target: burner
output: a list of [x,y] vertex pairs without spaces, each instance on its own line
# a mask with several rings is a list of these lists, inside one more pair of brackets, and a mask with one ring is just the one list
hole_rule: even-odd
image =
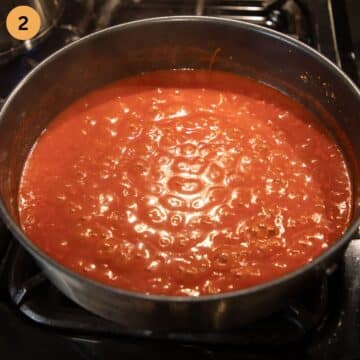
[[195,343],[250,345],[286,345],[303,340],[309,332],[318,330],[325,327],[330,318],[330,308],[332,316],[336,316],[339,298],[337,294],[342,282],[336,276],[331,279],[334,284],[329,284],[328,278],[323,278],[314,284],[313,290],[296,300],[289,306],[280,312],[254,324],[230,332],[208,333],[203,334],[181,333],[160,334],[148,332],[129,333],[126,328],[98,317],[81,308],[68,299],[55,288],[51,284],[37,267],[31,257],[19,246],[15,246],[10,256],[11,257],[9,273],[9,292],[12,300],[22,314],[39,324],[49,326],[54,329],[91,334],[104,335],[134,335],[149,338],[172,340]]

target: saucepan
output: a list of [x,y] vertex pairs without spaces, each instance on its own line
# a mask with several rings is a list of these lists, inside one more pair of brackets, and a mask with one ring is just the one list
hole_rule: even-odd
[[[360,181],[359,174],[360,152],[360,92],[347,76],[327,59],[306,45],[283,34],[244,22],[215,18],[190,16],[157,18],[137,21],[113,27],[90,35],[65,47],[48,58],[30,73],[17,87],[6,101],[0,114],[0,209],[3,220],[18,241],[30,253],[53,284],[72,300],[94,313],[118,323],[129,333],[161,333],[199,331],[219,331],[237,328],[277,310],[314,284],[317,279],[329,275],[343,255],[347,245],[355,236],[360,222]],[[117,289],[88,279],[64,267],[47,255],[25,236],[19,225],[17,205],[17,196],[20,176],[27,156],[37,138],[55,116],[76,99],[94,89],[121,78],[147,71],[175,68],[207,68],[242,74],[271,85],[295,98],[316,113],[323,123],[335,136],[343,148],[351,174],[354,198],[352,222],[338,241],[310,263],[295,271],[268,283],[235,292],[198,297],[176,297],[148,295]]]
[[0,9],[0,19],[6,19],[8,12],[17,6],[29,6],[35,9],[39,14],[41,21],[41,26],[38,35],[34,38],[30,40],[24,41],[17,40],[9,35],[5,25],[0,27],[0,64],[6,63],[16,56],[33,48],[37,43],[45,38],[53,27],[56,24],[63,12],[64,6],[64,0],[3,0]]

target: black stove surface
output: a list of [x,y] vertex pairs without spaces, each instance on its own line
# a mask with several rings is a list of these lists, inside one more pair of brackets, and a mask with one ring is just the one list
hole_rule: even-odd
[[73,303],[52,286],[35,264],[29,255],[18,245],[9,251],[8,280],[8,289],[11,300],[21,313],[39,324],[49,326],[55,329],[85,332],[90,335],[133,335],[146,338],[156,338],[160,340],[168,340],[187,341],[202,344],[207,343],[237,345],[259,345],[272,346],[289,345],[302,340],[310,333],[314,331],[322,331],[330,322],[337,321],[339,314],[333,309],[339,309],[341,301],[338,290],[343,284],[338,272],[330,280],[326,278],[314,283],[313,288],[303,296],[293,301],[290,306],[266,319],[230,332],[208,333],[174,333],[158,334],[147,332],[128,334],[125,328],[91,314]]
[[241,329],[223,334],[170,334],[166,336],[134,335],[127,334],[117,325],[99,318],[85,311],[60,294],[44,277],[38,269],[31,258],[20,246],[13,242],[3,256],[3,261],[1,271],[0,322],[0,354],[2,359],[19,359],[24,356],[28,359],[42,359],[50,355],[53,359],[111,359],[119,358],[142,359],[146,357],[151,359],[166,358],[182,359],[186,357],[202,359],[302,359],[360,359],[359,331],[360,327],[359,306],[360,302],[360,273],[356,270],[360,265],[360,240],[355,240],[350,244],[343,261],[337,270],[326,280],[316,283],[312,292],[277,314]]
[[[120,327],[87,312],[70,301],[51,285],[34,263],[32,259],[0,224],[0,359],[7,359],[81,359],[111,359],[115,358],[134,359],[184,358],[213,359],[336,359],[345,360],[360,359],[360,250],[360,240],[355,240],[350,244],[343,261],[332,275],[315,283],[313,290],[302,297],[293,301],[292,305],[266,319],[230,333],[210,334],[128,334]],[[360,14],[360,0],[131,0],[66,0],[65,12],[59,22],[50,35],[29,52],[0,67],[0,100],[6,98],[17,83],[35,66],[54,51],[90,32],[123,22],[146,17],[189,14],[219,16],[249,21],[281,31],[309,44],[322,52],[358,82],[360,71],[360,29],[356,14]]]

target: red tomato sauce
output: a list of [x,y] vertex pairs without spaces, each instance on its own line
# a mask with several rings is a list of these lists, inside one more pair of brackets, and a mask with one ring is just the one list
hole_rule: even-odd
[[19,209],[22,228],[32,241],[60,263],[85,276],[116,287],[151,294],[194,296],[232,291],[249,287],[277,278],[302,266],[318,256],[341,236],[350,221],[352,200],[350,180],[343,156],[338,145],[319,125],[314,115],[297,102],[271,88],[244,77],[220,72],[179,70],[148,73],[117,82],[87,95],[74,103],[56,118],[39,138],[26,162],[19,191]]

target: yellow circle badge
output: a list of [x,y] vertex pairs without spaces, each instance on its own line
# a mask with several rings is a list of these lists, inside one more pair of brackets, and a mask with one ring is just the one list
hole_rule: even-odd
[[8,13],[6,20],[6,26],[9,33],[12,37],[18,40],[29,40],[36,36],[40,30],[41,24],[41,20],[39,15],[36,10],[29,6],[17,6]]

